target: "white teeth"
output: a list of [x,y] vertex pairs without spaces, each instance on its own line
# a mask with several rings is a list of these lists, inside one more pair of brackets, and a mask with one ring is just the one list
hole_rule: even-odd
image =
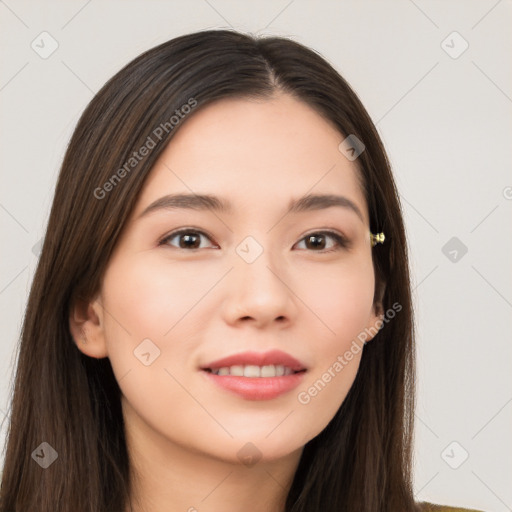
[[261,377],[275,377],[276,375],[276,369],[274,365],[269,365],[261,367]]
[[228,368],[229,371],[231,375],[238,376],[244,376],[244,367],[242,366],[236,365],[238,366],[232,366]]
[[243,374],[244,377],[260,377],[261,375],[260,367],[258,366],[252,365],[248,365],[244,367]]
[[266,365],[261,367],[254,365],[235,365],[230,367],[224,367],[212,370],[212,373],[222,376],[228,375],[250,377],[248,378],[271,377],[276,377],[289,375],[295,372],[291,368],[280,365]]

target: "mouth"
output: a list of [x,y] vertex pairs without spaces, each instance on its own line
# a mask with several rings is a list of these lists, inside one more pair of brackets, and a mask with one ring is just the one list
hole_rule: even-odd
[[[299,372],[307,369],[303,363],[289,354],[280,350],[272,350],[263,353],[252,351],[245,352],[232,355],[210,362],[200,367],[203,370],[209,370],[214,373],[219,371],[226,372],[226,368],[232,374],[239,376],[246,376],[250,377],[257,376],[261,376],[262,371],[264,376],[275,371],[277,375],[268,375],[271,376],[280,376],[293,372]],[[243,374],[247,369],[248,375]],[[261,374],[256,373],[258,368]],[[243,373],[240,372],[242,367]]]
[[200,367],[201,372],[208,380],[224,390],[238,395],[247,400],[270,400],[288,392],[295,388],[302,382],[304,375],[308,370],[301,362],[284,352],[275,350],[266,353],[248,352],[237,354],[221,359]]
[[295,370],[285,365],[267,365],[263,366],[253,365],[234,365],[230,366],[225,366],[217,368],[204,368],[203,371],[219,376],[232,376],[252,378],[270,378],[286,376],[299,373],[303,373],[307,369]]

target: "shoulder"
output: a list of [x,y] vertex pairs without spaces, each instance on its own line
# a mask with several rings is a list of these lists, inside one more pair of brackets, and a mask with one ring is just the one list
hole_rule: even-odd
[[420,512],[484,512],[474,509],[472,509],[457,507],[448,506],[437,504],[425,502],[420,502],[418,504]]

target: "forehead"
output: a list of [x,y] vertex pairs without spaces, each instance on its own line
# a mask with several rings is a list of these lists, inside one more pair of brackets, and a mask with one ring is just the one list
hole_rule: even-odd
[[277,212],[288,208],[293,200],[311,194],[341,195],[354,203],[362,213],[364,223],[368,223],[368,212],[360,184],[360,172],[355,162],[348,160],[337,148],[345,137],[327,120],[306,104],[288,95],[278,95],[270,99],[223,99],[202,108],[186,118],[150,172],[133,213],[136,218],[155,200],[167,194],[210,194],[227,199],[231,205],[230,216],[240,211],[262,212],[275,208]]

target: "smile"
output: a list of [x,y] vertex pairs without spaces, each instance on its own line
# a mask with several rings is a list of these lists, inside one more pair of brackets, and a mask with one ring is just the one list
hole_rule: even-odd
[[255,378],[277,377],[290,375],[297,372],[286,366],[282,365],[267,365],[263,366],[251,365],[234,365],[227,367],[228,366],[215,369],[208,369],[205,371],[211,371],[213,374],[223,376],[230,375],[242,377]]
[[224,391],[237,395],[247,400],[271,400],[296,388],[302,381],[307,370],[306,365],[294,357],[280,350],[271,350],[264,353],[252,351],[234,354],[200,366],[200,372],[208,381]]

